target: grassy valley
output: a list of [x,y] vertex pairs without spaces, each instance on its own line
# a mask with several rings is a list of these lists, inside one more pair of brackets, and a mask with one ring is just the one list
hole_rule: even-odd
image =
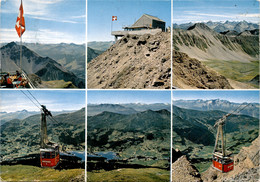
[[246,63],[238,61],[234,61],[216,60],[208,60],[204,62],[202,62],[206,65],[211,68],[215,70],[219,73],[227,78],[241,82],[247,83],[256,88],[260,87],[259,86],[259,83],[250,83],[250,82],[255,76],[259,75],[259,60],[253,61],[248,62],[250,63]]
[[5,181],[56,181],[61,182],[68,181],[72,181],[76,180],[80,182],[84,182],[84,177],[85,179],[84,173],[84,169],[77,169],[63,170],[59,171],[54,169],[47,168],[43,168],[32,166],[20,165],[17,165],[13,166],[0,166],[1,172],[1,179]]

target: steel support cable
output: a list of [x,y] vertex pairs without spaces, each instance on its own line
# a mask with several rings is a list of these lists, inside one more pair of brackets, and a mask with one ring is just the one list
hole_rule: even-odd
[[34,98],[37,103],[41,106],[41,105],[37,99],[33,96],[29,90],[26,91]]
[[[41,106],[42,106],[38,100],[28,91],[30,90],[27,90],[28,92],[35,100],[40,106],[40,107],[34,102],[33,101],[30,97],[21,90],[20,91],[28,98],[29,98],[31,102],[41,110],[42,110]],[[52,117],[48,115],[46,116],[52,121],[56,122],[58,124],[60,123]],[[65,133],[69,136],[68,132],[65,132],[67,131],[63,129],[65,128],[62,128]]]
[[35,103],[34,102],[28,95],[21,90],[20,90],[33,104],[41,110],[41,108]]

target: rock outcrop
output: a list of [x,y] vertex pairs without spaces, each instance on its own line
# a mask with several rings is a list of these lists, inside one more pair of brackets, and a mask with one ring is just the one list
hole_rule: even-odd
[[117,88],[154,89],[169,89],[171,84],[171,49],[170,33],[162,32],[155,35],[150,35],[148,34],[140,36],[136,35],[127,35],[123,37],[102,54],[88,63],[88,88]]
[[190,163],[185,155],[182,156],[172,164],[172,182],[185,182],[183,181],[192,182],[202,182],[200,175],[200,174],[196,168]]
[[191,58],[186,54],[181,52],[175,51],[173,51],[173,86],[177,88],[189,88],[210,89],[232,89],[231,85],[229,83],[225,77],[218,74],[215,71],[211,70],[205,66],[199,61],[197,59]]

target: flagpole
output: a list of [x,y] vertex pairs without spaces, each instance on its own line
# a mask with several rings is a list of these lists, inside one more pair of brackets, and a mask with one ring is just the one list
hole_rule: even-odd
[[[23,15],[22,15],[20,11],[20,22],[19,20],[20,28],[20,70],[22,74],[22,33],[21,20]],[[22,0],[21,1],[21,6],[22,4]]]
[[22,73],[22,34],[21,36],[22,31],[21,24],[20,26],[20,36],[21,34],[20,39],[20,70]]

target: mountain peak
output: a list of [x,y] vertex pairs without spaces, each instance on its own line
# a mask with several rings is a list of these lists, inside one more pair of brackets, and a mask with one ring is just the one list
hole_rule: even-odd
[[186,30],[200,29],[205,30],[212,31],[206,24],[202,23],[197,23],[193,25]]
[[11,47],[18,45],[13,41],[9,43],[2,47],[1,49],[8,48],[13,48]]
[[25,113],[29,112],[25,109],[22,110],[17,112],[24,113]]

